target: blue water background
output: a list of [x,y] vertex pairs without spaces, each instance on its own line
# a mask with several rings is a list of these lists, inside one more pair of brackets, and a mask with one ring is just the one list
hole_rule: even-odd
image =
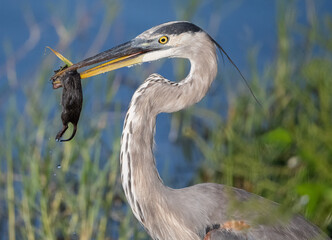
[[[61,49],[74,63],[85,57],[99,28],[105,16],[104,1],[44,1],[2,0],[0,4],[0,88],[3,95],[0,99],[0,123],[3,124],[4,112],[7,105],[8,94],[21,91],[21,86],[25,86],[34,80],[40,65],[46,59],[45,46],[55,47],[59,40],[52,22],[57,17],[62,16],[70,27],[70,22],[77,17],[77,6],[81,6],[81,12],[85,14],[89,25],[80,36],[65,49]],[[249,76],[248,51],[254,47],[258,47],[258,67],[260,71],[272,61],[277,52],[277,31],[276,18],[277,0],[258,0],[244,1],[236,0],[230,1],[209,0],[201,2],[197,11],[192,17],[191,21],[203,28],[215,39],[219,42],[233,59],[245,75]],[[99,51],[108,49],[132,38],[151,27],[168,21],[181,20],[190,1],[180,1],[172,0],[158,1],[148,0],[132,1],[126,0],[117,2],[119,9],[112,24],[107,39],[100,49],[90,52],[90,54],[95,54]],[[170,116],[164,114],[158,117],[156,139],[157,146],[156,155],[159,170],[166,184],[176,187],[186,186],[195,167],[195,163],[185,160],[181,147],[169,140],[170,124]],[[37,44],[23,57],[18,56],[15,62],[16,78],[17,84],[13,87],[8,79],[8,73],[6,67],[8,58],[16,54],[29,37],[29,32],[26,19],[32,18],[40,26],[40,38]],[[315,2],[318,16],[323,16],[328,13],[332,13],[332,2],[328,0],[319,0]],[[121,102],[126,107],[134,90],[125,86],[117,93],[114,101]],[[157,71],[171,80],[175,77],[173,69],[176,60],[169,60]],[[298,20],[302,25],[307,25],[305,1],[295,1],[298,6],[297,15]],[[137,86],[143,79],[137,78],[137,69],[130,68],[118,71],[134,81]],[[223,106],[227,107],[225,93],[221,91],[219,95],[209,94],[204,101],[205,106],[213,106],[214,98],[219,98],[226,102]],[[232,79],[224,79],[230,85],[238,86],[241,82],[240,77]],[[231,65],[227,64],[220,64],[220,71],[234,71]],[[99,111],[85,103],[85,111]],[[24,107],[25,98],[23,93],[18,98]],[[142,69],[148,67],[148,63],[134,68]],[[104,75],[95,79],[102,81],[106,76]],[[221,109],[220,114],[226,113],[226,109]],[[82,121],[89,116],[83,115]],[[59,66],[50,66],[51,70]],[[94,95],[98,99],[97,91]],[[53,93],[50,87],[50,94]]]

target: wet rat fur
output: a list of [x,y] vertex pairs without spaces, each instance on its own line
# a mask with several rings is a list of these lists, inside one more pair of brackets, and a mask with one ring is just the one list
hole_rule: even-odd
[[[62,142],[71,140],[75,135],[77,130],[77,126],[79,119],[83,101],[83,96],[81,83],[81,79],[79,73],[75,70],[73,71],[69,71],[62,75],[60,80],[63,88],[61,104],[62,106],[61,121],[62,119],[63,126],[62,130],[57,133],[55,140]],[[72,134],[68,139],[62,140],[61,138],[68,128],[69,121],[73,124],[74,128]]]

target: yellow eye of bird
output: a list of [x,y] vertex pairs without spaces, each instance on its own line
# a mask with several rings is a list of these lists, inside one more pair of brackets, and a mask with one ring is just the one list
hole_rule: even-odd
[[159,39],[159,43],[164,44],[166,44],[168,41],[168,37],[167,36],[163,36]]

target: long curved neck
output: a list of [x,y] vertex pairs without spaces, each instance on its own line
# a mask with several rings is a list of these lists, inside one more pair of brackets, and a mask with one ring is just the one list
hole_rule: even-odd
[[[156,74],[152,74],[137,90],[133,96],[126,116],[122,135],[121,144],[120,162],[121,168],[121,179],[125,194],[135,216],[146,228],[152,237],[162,239],[172,239],[171,235],[165,235],[160,228],[168,228],[164,225],[175,223],[174,216],[171,221],[166,219],[168,215],[173,214],[170,209],[166,209],[168,205],[167,194],[171,189],[164,186],[156,168],[153,152],[153,142],[155,127],[156,115],[161,112],[172,112],[180,110],[201,100],[205,95],[217,73],[217,61],[215,52],[207,52],[205,56],[201,56],[195,60],[191,59],[191,69],[189,75],[183,80],[178,83],[171,82]],[[153,226],[158,223],[159,227]]]

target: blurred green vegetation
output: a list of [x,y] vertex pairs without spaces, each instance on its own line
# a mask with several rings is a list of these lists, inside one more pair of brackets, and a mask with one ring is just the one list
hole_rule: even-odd
[[[274,62],[266,64],[263,73],[256,68],[257,52],[256,47],[248,53],[252,71],[249,79],[264,108],[259,107],[247,92],[239,92],[230,87],[227,91],[233,96],[228,98],[229,104],[226,118],[220,115],[220,109],[207,109],[200,105],[172,115],[173,131],[180,132],[179,140],[192,140],[201,153],[200,166],[193,182],[217,182],[245,189],[280,203],[287,209],[300,213],[332,235],[332,95],[332,17],[318,18],[315,12],[308,12],[309,26],[301,26],[296,21],[296,9],[279,5],[277,22],[278,36],[277,53]],[[61,127],[59,102],[61,92],[57,91],[50,96],[50,86],[46,81],[55,65],[53,56],[46,58],[29,86],[22,89],[25,101],[22,106],[21,92],[0,90],[7,96],[3,129],[0,133],[0,222],[4,229],[0,229],[10,239],[58,239],[148,239],[147,235],[134,218],[126,203],[118,178],[119,142],[122,114],[126,107],[113,101],[121,77],[111,74],[112,81],[98,81],[94,85],[84,82],[85,96],[84,108],[110,109],[92,117],[83,109],[77,136],[74,141],[59,146],[51,137],[58,131],[53,126]],[[59,34],[59,49],[66,49],[79,34],[77,21],[68,26],[60,18],[56,21]],[[106,17],[94,42],[101,46],[111,25],[112,19]],[[105,14],[114,15],[117,6],[105,3]],[[175,68],[178,76],[186,75],[184,64],[180,64]],[[97,91],[103,100],[102,104],[94,100],[93,95]],[[193,1],[190,7],[195,12],[199,6],[199,1]],[[195,14],[183,10],[184,18],[190,18]],[[216,84],[221,84],[221,75],[219,75]],[[184,131],[178,131],[181,125]],[[105,138],[106,134],[113,138]],[[228,81],[224,76],[222,81]]]
[[[109,75],[112,81],[96,81],[93,85],[83,81],[84,105],[80,120],[78,133],[74,140],[65,144],[55,142],[54,137],[61,127],[60,111],[61,90],[53,92],[49,79],[55,69],[63,63],[45,49],[45,55],[37,69],[30,69],[31,75],[27,77],[28,84],[17,84],[15,68],[7,70],[13,74],[8,74],[8,84],[4,82],[0,83],[2,128],[0,135],[0,239],[14,240],[19,239],[75,240],[134,239],[147,239],[147,235],[138,224],[126,204],[119,179],[118,161],[123,113],[127,109],[113,99],[123,78],[119,76]],[[68,2],[59,2],[59,8],[67,11],[54,11],[52,17],[59,41],[54,48],[61,51],[67,57],[72,60],[68,47],[79,38],[88,24],[84,10],[84,6],[76,4],[73,10]],[[86,51],[96,52],[104,44],[119,6],[118,1],[104,1],[101,7],[105,15],[98,31],[93,40],[93,46]],[[31,15],[27,23],[33,40],[35,33],[41,30]],[[103,110],[91,117],[88,112],[91,108]],[[11,63],[10,56],[15,55],[14,51],[8,53],[8,62]],[[25,54],[31,48],[25,48],[26,44],[21,49]],[[63,16],[72,12],[70,19]],[[6,41],[5,50],[10,43]],[[93,96],[99,91],[98,98]]]
[[[274,61],[266,66],[263,73],[259,73],[256,66],[256,58],[257,52],[254,48],[249,54],[249,61],[251,65],[253,89],[262,103],[262,108],[254,102],[252,96],[245,94],[233,94],[234,98],[229,98],[229,106],[226,119],[219,117],[213,111],[196,107],[195,116],[203,127],[187,127],[183,133],[194,141],[202,154],[201,165],[199,169],[199,176],[194,182],[216,182],[238,187],[265,197],[281,204],[290,211],[300,213],[332,235],[332,47],[332,16],[326,16],[319,19],[313,9],[309,9],[308,16],[309,26],[302,26],[296,22],[296,13],[295,8],[279,4],[278,9],[278,17],[277,21],[278,35],[277,54]],[[214,123],[211,127],[211,123],[212,118]],[[229,92],[235,91],[228,88]]]

